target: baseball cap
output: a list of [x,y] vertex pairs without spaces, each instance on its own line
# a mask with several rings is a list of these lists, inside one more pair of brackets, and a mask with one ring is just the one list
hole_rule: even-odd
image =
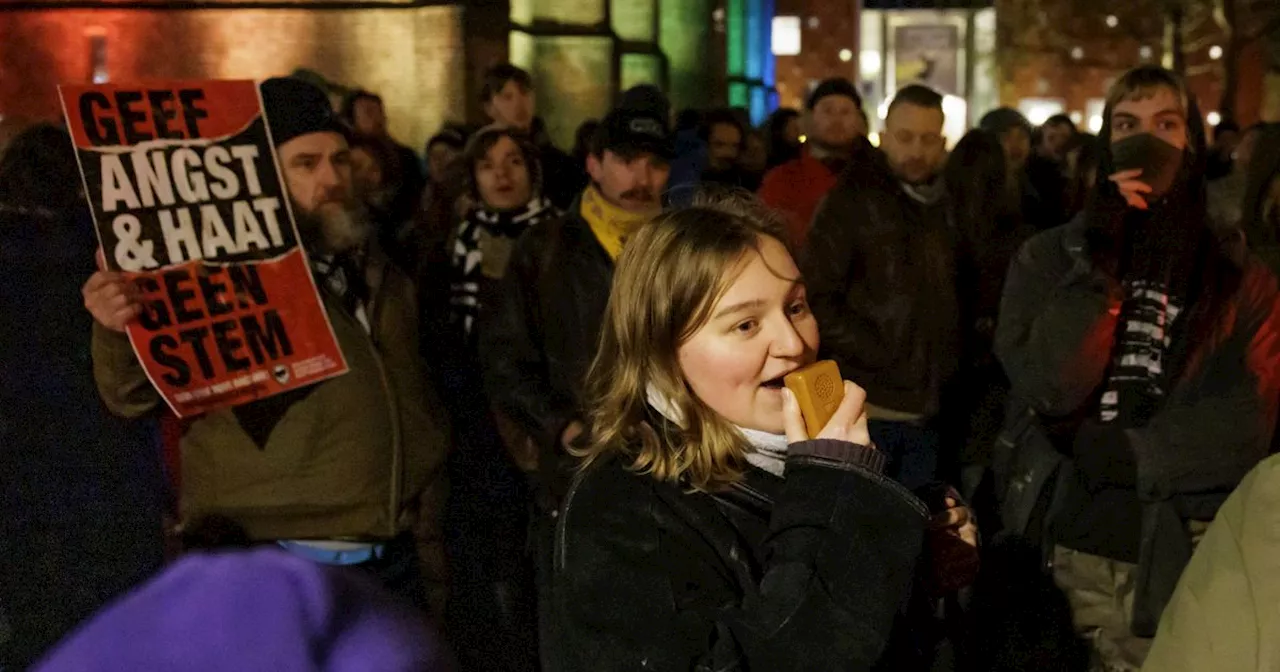
[[595,146],[602,150],[607,150],[620,154],[650,153],[668,160],[674,158],[675,148],[666,120],[650,109],[617,108],[608,114],[597,129]]

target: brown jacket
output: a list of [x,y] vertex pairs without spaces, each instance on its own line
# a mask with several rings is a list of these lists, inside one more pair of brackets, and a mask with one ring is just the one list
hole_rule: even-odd
[[[444,557],[441,524],[447,485],[444,467],[449,443],[448,420],[434,391],[429,388],[418,348],[417,309],[412,282],[381,256],[373,256],[368,268],[372,338],[338,300],[321,291],[333,328],[350,368],[349,373],[291,393],[292,399],[271,398],[234,409],[217,410],[196,418],[183,435],[181,511],[184,521],[215,513],[236,520],[254,540],[303,539],[387,540],[404,531],[414,531],[435,607],[443,601]],[[94,375],[105,403],[115,414],[133,418],[153,411],[161,402],[124,336],[95,324],[93,338]],[[274,425],[253,433],[263,436],[261,447],[243,424],[270,404],[288,404],[271,415]]]

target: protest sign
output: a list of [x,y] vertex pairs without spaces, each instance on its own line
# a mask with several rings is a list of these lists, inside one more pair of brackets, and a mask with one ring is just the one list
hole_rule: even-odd
[[60,93],[107,269],[132,275],[142,295],[143,313],[127,326],[128,337],[150,380],[176,414],[185,417],[270,396],[346,373],[347,366],[317,291],[278,170],[257,87],[252,81],[189,81],[137,85],[61,86]]

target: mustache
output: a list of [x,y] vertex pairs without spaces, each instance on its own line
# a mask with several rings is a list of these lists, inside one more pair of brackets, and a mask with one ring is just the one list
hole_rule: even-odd
[[656,194],[650,189],[641,187],[637,187],[626,191],[621,194],[621,198],[631,200],[652,202],[657,200]]

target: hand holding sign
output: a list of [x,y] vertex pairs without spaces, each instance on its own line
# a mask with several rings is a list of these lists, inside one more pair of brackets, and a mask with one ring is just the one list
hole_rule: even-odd
[[82,287],[85,307],[107,329],[127,334],[144,372],[166,402],[181,418],[242,404],[344,374],[348,367],[321,299],[288,206],[257,87],[250,81],[209,81],[205,82],[158,82],[136,87],[109,85],[59,87],[101,246],[99,269]]
[[[142,305],[137,287],[124,273],[99,270],[90,277],[83,287],[84,304],[96,321],[103,326],[116,332],[125,332],[127,324],[138,317],[142,310]],[[101,270],[103,266],[101,250],[98,254],[98,265]]]

